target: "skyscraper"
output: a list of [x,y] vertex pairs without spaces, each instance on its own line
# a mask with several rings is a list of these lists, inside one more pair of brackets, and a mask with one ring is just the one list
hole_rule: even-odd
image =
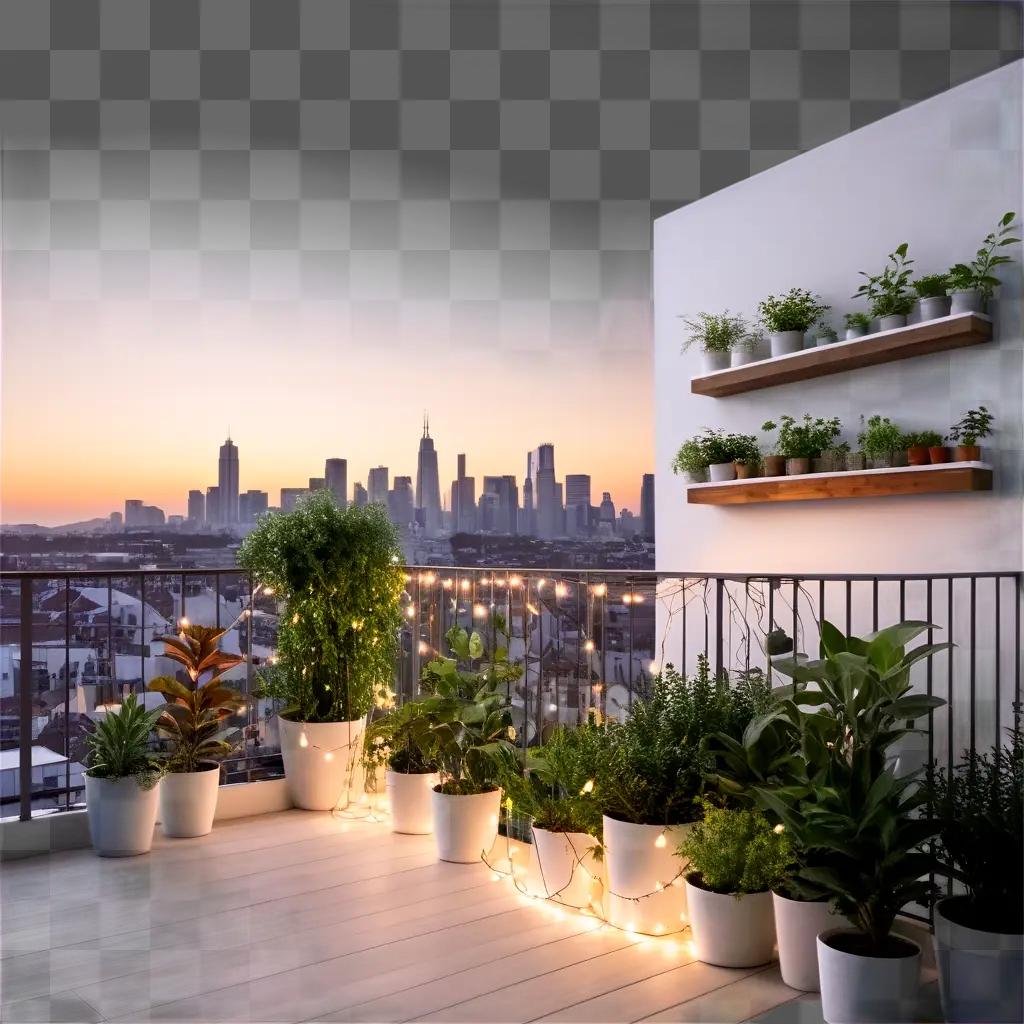
[[512,535],[517,533],[518,505],[518,489],[515,477],[510,474],[500,476],[484,476],[481,498],[478,508],[482,513],[484,508],[483,500],[486,495],[493,495],[496,500],[491,524],[488,528],[481,525],[481,529],[488,529],[497,533]]
[[368,492],[361,482],[357,481],[353,487],[353,504],[357,507],[365,507],[368,503]]
[[547,539],[553,538],[561,533],[562,507],[559,487],[555,479],[554,448],[552,444],[545,443],[529,453],[527,463],[527,476],[532,484],[532,494],[535,511],[536,526],[535,531],[537,537]]
[[204,522],[206,515],[206,509],[205,496],[202,490],[194,489],[188,492],[187,513],[187,518],[194,523],[200,523]]
[[591,511],[591,477],[586,474],[567,474],[565,481],[565,512],[566,532],[571,536],[585,536],[590,533]]
[[308,490],[312,492],[320,490],[325,490],[327,486],[325,478],[310,477],[308,481]]
[[611,536],[615,534],[616,518],[616,511],[609,492],[603,492],[602,500],[599,508],[598,517],[598,529],[600,534],[604,536]]
[[387,506],[389,486],[389,467],[379,466],[369,470],[368,477],[368,499],[370,503],[380,503]]
[[289,513],[295,511],[296,506],[299,499],[309,493],[307,488],[281,488],[280,493],[280,508],[282,513]]
[[206,524],[212,526],[219,525],[221,521],[220,488],[216,486],[207,487],[205,504],[206,508]]
[[429,434],[429,419],[425,414],[424,421],[423,434],[420,440],[418,453],[415,501],[416,507],[423,510],[425,531],[428,536],[436,536],[441,530],[441,507],[437,455],[433,440]]
[[463,452],[457,455],[457,479],[452,482],[451,493],[452,529],[455,533],[464,532],[472,532],[476,525],[476,511],[475,478],[466,476],[466,457]]
[[641,494],[641,518],[640,532],[643,539],[653,541],[655,537],[655,478],[653,473],[643,474]]
[[264,491],[251,489],[239,495],[239,520],[241,524],[250,525],[256,523],[257,517],[268,511],[268,494]]
[[238,500],[239,494],[239,454],[237,448],[229,437],[220,448],[218,477],[219,505],[217,522],[227,525],[237,523],[239,518]]
[[401,529],[406,530],[414,520],[414,494],[411,477],[405,476],[395,476],[393,489],[389,492],[387,505],[392,521]]
[[348,503],[347,496],[348,492],[347,481],[347,461],[342,458],[327,458],[325,465],[325,477],[327,488],[334,496],[339,508],[346,508]]

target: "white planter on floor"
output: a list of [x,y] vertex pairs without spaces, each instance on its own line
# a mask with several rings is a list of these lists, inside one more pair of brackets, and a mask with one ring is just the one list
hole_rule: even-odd
[[86,800],[90,836],[97,855],[113,857],[139,855],[150,852],[157,813],[159,784],[147,790],[139,786],[134,777],[111,779],[95,778],[87,774],[85,778]]
[[159,788],[159,818],[162,830],[166,836],[176,838],[188,838],[202,836],[212,831],[218,798],[220,778],[220,765],[210,761],[207,769],[195,772],[169,773],[162,778]]
[[366,719],[343,722],[321,723],[295,722],[278,717],[282,756],[289,793],[296,807],[312,810],[330,810],[352,799],[355,793],[354,768],[359,759]]
[[500,789],[480,794],[466,795],[448,795],[433,789],[432,794],[433,826],[439,859],[456,863],[476,863],[491,850],[497,836],[501,795]]
[[834,929],[819,934],[817,944],[823,1016],[826,1024],[899,1024],[915,1020],[920,978],[920,948],[909,940],[895,936],[891,939],[906,949],[907,955],[895,957],[870,957],[837,949],[832,943],[845,936],[860,935],[848,929]]
[[817,935],[823,931],[830,930],[841,926],[845,919],[831,911],[829,901],[802,901],[790,899],[777,893],[773,893],[773,902],[780,968],[783,981],[787,986],[804,991],[819,991],[820,986],[817,954]]
[[801,351],[803,349],[804,331],[783,331],[781,332],[771,332],[769,335],[772,358]]
[[736,477],[735,462],[729,462],[725,463],[708,465],[709,480],[712,482],[722,482],[734,480]]
[[935,907],[933,936],[944,1018],[952,1024],[971,1022],[1024,1022],[1024,936],[983,931],[959,924],[949,916],[958,917],[957,909],[966,903],[965,896],[942,899]]
[[709,373],[714,372],[728,368],[730,364],[730,353],[717,351],[703,351],[703,369],[705,373]]
[[687,862],[676,855],[676,848],[684,841],[693,825],[687,824],[666,827],[625,822],[606,816],[602,818],[608,888],[607,901],[609,922],[617,927],[648,934],[673,933],[685,925],[686,892],[680,872]]
[[769,962],[772,958],[775,941],[775,933],[771,892],[736,895],[713,892],[692,883],[693,874],[686,877],[686,889],[689,919],[697,957],[703,962],[728,968],[741,968],[758,966]]
[[600,866],[593,854],[599,844],[595,837],[585,833],[556,832],[534,826],[532,832],[534,851],[538,869],[535,876],[540,880],[541,888],[539,894],[567,905],[582,909],[589,908],[593,894],[592,883],[594,877],[600,877]]
[[401,773],[387,769],[386,774],[386,787],[390,808],[393,832],[419,835],[431,833],[433,826],[432,791],[439,782],[438,773]]

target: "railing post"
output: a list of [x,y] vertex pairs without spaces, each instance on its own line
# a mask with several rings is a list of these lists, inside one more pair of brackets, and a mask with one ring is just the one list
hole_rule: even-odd
[[716,605],[715,650],[715,680],[722,678],[724,657],[724,643],[723,639],[724,625],[724,602],[725,580],[720,576],[715,579]]
[[20,580],[20,639],[21,661],[19,703],[19,774],[20,819],[24,821],[30,820],[32,815],[32,697],[33,663],[32,628],[33,602],[32,577],[26,576]]

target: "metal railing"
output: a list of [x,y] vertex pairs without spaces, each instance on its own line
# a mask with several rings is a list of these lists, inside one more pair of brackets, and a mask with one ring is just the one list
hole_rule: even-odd
[[[445,649],[444,634],[454,625],[478,629],[489,644],[499,643],[498,624],[504,619],[510,656],[524,667],[511,697],[522,744],[538,743],[554,725],[583,722],[592,713],[619,717],[648,692],[653,674],[668,664],[689,672],[703,656],[715,673],[773,672],[767,635],[779,629],[797,653],[817,653],[820,621],[826,617],[847,633],[863,634],[903,618],[923,619],[936,625],[929,638],[954,641],[955,649],[914,667],[916,688],[945,698],[947,706],[932,714],[916,758],[953,763],[961,750],[992,746],[1021,711],[1021,572],[901,576],[718,575],[632,571],[521,570],[466,567],[408,568],[403,623],[393,684],[402,698],[415,693],[423,663]],[[66,810],[81,803],[85,735],[95,719],[130,692],[143,693],[149,680],[174,668],[162,659],[158,637],[174,630],[181,617],[229,629],[225,645],[246,658],[231,681],[250,696],[276,643],[278,605],[244,572],[224,569],[8,572],[0,575],[0,758],[0,816]],[[238,721],[243,740],[239,754],[226,762],[223,779],[232,783],[281,774],[273,706],[254,698]]]

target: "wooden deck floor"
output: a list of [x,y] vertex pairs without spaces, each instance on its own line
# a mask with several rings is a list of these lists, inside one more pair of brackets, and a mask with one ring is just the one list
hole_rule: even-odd
[[0,1020],[14,1024],[25,1021],[356,1022],[452,1021],[519,1022],[541,1020],[586,1022],[667,1021],[807,1023],[821,1020],[818,1001],[784,987],[774,966],[747,972],[717,968],[694,961],[686,941],[638,938],[522,896],[482,865],[458,866],[437,862],[431,837],[394,836],[385,825],[337,820],[330,815],[292,811],[217,825],[213,835],[197,840],[156,840],[151,856],[111,861],[81,850],[5,864],[0,879]]

